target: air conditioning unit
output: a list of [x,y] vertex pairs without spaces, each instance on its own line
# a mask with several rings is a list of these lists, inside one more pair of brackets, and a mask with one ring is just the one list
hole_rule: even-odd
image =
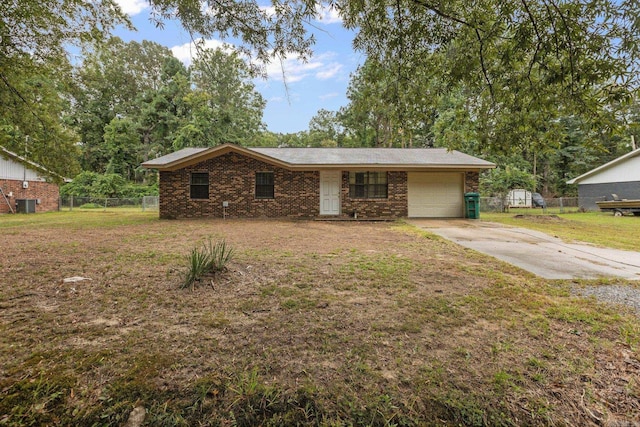
[[23,189],[28,189],[29,187],[29,182],[27,181],[23,181],[22,186]]

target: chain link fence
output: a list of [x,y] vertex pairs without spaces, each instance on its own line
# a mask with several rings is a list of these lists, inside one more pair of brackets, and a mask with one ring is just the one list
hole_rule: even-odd
[[[505,212],[535,214],[553,214],[592,211],[597,211],[596,201],[604,200],[603,196],[587,200],[576,197],[566,197],[545,199],[545,207],[541,208],[525,207],[510,207],[507,200],[499,197],[480,197],[480,212],[487,212],[496,213]],[[128,210],[159,211],[159,196],[144,196],[139,198],[106,198],[84,197],[72,197],[60,198],[60,211],[84,210]]]
[[545,203],[545,207],[517,207],[509,206],[508,200],[498,197],[480,197],[480,212],[509,212],[516,213],[520,212],[528,214],[551,214],[594,211],[598,210],[595,202],[604,200],[604,197],[592,198],[565,197],[544,199]]
[[69,196],[71,197],[60,198],[59,206],[61,211],[86,210],[127,210],[157,211],[159,207],[158,196],[145,196],[137,198],[108,198],[84,197]]

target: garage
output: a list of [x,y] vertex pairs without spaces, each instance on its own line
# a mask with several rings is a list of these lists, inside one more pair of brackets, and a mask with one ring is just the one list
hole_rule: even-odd
[[408,172],[408,217],[417,217],[448,218],[464,217],[464,174],[456,172]]

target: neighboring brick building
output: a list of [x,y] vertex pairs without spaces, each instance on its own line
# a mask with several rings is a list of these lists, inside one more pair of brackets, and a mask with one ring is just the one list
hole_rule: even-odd
[[0,202],[0,214],[21,211],[40,212],[55,211],[59,209],[59,186],[49,181],[44,177],[52,175],[44,167],[29,161],[14,153],[0,146]]
[[249,148],[227,144],[211,148],[189,148],[143,163],[143,167],[160,170],[160,218],[227,217],[232,218],[286,217],[293,218],[340,217],[376,218],[425,217],[463,217],[464,192],[478,191],[479,172],[496,165],[458,152],[442,149],[294,148]]

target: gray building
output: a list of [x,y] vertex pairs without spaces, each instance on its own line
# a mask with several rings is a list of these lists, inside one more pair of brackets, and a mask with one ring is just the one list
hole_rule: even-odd
[[614,160],[592,170],[567,182],[569,184],[578,184],[579,203],[581,207],[590,210],[597,210],[596,201],[607,200],[613,200],[614,195],[621,199],[640,199],[640,149],[636,149]]

